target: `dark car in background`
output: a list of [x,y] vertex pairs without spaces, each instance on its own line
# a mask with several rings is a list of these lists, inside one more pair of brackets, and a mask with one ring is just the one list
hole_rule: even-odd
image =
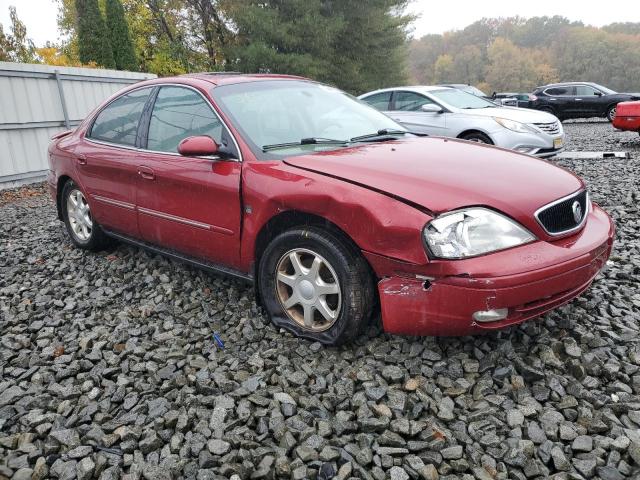
[[453,84],[442,84],[438,86],[458,89],[477,97],[483,98],[499,105],[506,106],[518,106],[516,98],[504,98],[498,99],[487,95],[481,90],[473,86],[466,84],[459,84],[455,83]]
[[615,118],[617,103],[640,99],[640,93],[619,93],[601,85],[590,82],[566,82],[546,85],[539,87],[533,92],[530,107],[554,114],[560,119],[604,117],[611,121]]
[[533,97],[530,93],[521,93],[501,92],[499,93],[495,93],[491,96],[493,100],[501,103],[506,101],[511,103],[514,98],[515,100],[515,106],[522,108],[530,108]]

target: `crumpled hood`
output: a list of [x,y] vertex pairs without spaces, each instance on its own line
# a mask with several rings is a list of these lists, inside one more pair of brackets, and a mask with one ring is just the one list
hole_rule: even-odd
[[505,107],[487,108],[463,110],[457,110],[458,113],[463,113],[467,115],[502,118],[528,124],[535,123],[550,123],[558,121],[556,117],[550,113],[536,110],[516,107]]
[[285,159],[286,164],[347,181],[376,190],[421,206],[436,214],[468,206],[488,206],[501,211],[532,227],[537,226],[533,214],[539,207],[584,188],[583,182],[576,176],[543,160],[494,147],[453,139],[431,137],[427,138],[412,138],[388,142],[363,144],[349,148],[289,158]]

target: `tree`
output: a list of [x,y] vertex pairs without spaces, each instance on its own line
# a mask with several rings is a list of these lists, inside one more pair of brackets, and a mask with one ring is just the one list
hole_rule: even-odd
[[405,13],[408,2],[403,0],[343,0],[339,2],[324,2],[331,7],[328,14],[338,16],[342,21],[337,35],[332,38],[332,57],[329,62],[330,68],[328,81],[350,92],[359,94],[375,89],[398,85],[407,82],[407,64],[408,48],[407,27],[414,18]]
[[529,91],[535,87],[535,71],[534,64],[531,57],[522,49],[509,40],[499,37],[490,45],[487,51],[489,62],[486,75],[486,81],[496,90],[503,90]]
[[138,67],[133,46],[130,35],[129,29],[124,14],[124,10],[120,0],[106,0],[106,24],[109,34],[109,38],[112,49],[115,65],[118,70],[126,70],[135,71]]
[[9,34],[5,34],[2,26],[0,23],[0,60],[27,63],[36,63],[37,59],[35,46],[32,40],[28,38],[25,24],[18,18],[16,8],[10,5],[9,10],[11,25]]
[[330,83],[353,93],[361,93],[375,88],[406,82],[406,27],[410,20],[403,12],[407,2],[403,0],[344,0],[337,2],[322,0],[240,0],[235,3],[230,14],[237,32],[237,43],[227,51],[230,62],[227,68],[250,72],[294,73]]
[[115,68],[116,66],[111,45],[109,40],[107,28],[99,8],[97,0],[75,0],[75,5],[77,17],[78,50],[80,61],[84,64],[94,62],[98,65],[105,68]]
[[455,82],[456,78],[453,78],[453,58],[450,54],[439,55],[434,65],[433,72],[433,77],[434,83],[448,83]]

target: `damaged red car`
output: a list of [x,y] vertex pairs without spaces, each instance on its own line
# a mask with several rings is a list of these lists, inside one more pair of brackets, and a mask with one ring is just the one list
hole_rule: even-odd
[[591,201],[584,182],[571,173],[536,158],[462,140],[418,137],[376,110],[337,89],[297,77],[267,75],[201,74],[141,82],[120,92],[96,109],[76,130],[55,136],[49,148],[50,168],[48,180],[59,213],[75,246],[96,251],[113,237],[206,269],[253,281],[258,297],[275,324],[299,336],[332,345],[353,339],[379,310],[386,332],[416,335],[465,335],[507,327],[533,318],[572,299],[587,289],[610,255],[615,229],[608,215]]

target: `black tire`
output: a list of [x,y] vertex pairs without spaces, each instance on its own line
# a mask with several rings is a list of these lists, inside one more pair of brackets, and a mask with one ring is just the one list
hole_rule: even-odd
[[[273,239],[266,249],[259,262],[258,280],[261,300],[273,323],[277,326],[285,329],[298,336],[327,345],[339,345],[354,339],[361,331],[370,319],[375,300],[375,288],[373,276],[366,262],[356,247],[340,234],[316,227],[299,227],[284,232]],[[335,320],[323,330],[318,331],[300,324],[284,307],[281,290],[283,284],[276,281],[278,270],[292,252],[306,250],[326,260],[336,277],[341,300],[336,308]],[[316,318],[321,312],[312,309]],[[293,297],[293,287],[286,287],[289,291]],[[302,304],[295,304],[295,308],[302,308]]]
[[613,122],[614,118],[615,119],[617,107],[617,104],[613,104],[615,105],[611,105],[607,110],[606,116],[609,122]]
[[99,251],[109,245],[109,238],[105,235],[100,226],[92,217],[87,203],[87,214],[91,224],[90,232],[85,239],[81,234],[77,233],[73,226],[69,216],[69,205],[72,203],[70,197],[78,191],[86,201],[86,196],[79,186],[69,179],[64,185],[62,192],[61,205],[61,212],[67,231],[72,242],[76,247],[91,251]]
[[484,144],[493,145],[492,140],[486,135],[480,132],[469,132],[459,137],[465,140]]

